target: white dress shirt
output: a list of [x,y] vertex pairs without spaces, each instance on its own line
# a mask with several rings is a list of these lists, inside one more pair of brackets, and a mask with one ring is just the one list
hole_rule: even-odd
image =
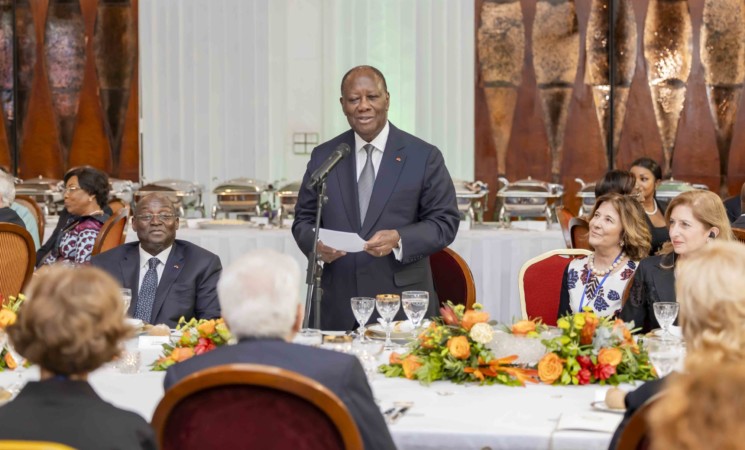
[[[140,266],[139,269],[139,276],[137,292],[139,293],[145,275],[149,269],[149,261],[153,256],[144,250],[140,244],[139,249]],[[167,248],[155,256],[160,262],[156,268],[158,284],[159,283],[169,256],[172,249],[172,245]]]

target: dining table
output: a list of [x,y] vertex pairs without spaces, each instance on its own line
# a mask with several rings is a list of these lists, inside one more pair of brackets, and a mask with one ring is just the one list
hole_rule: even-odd
[[[518,450],[603,449],[607,448],[614,430],[623,417],[620,413],[596,409],[608,388],[595,385],[579,386],[552,386],[540,384],[530,384],[524,387],[513,387],[497,385],[457,384],[442,380],[428,385],[402,378],[386,378],[382,373],[370,373],[369,379],[375,400],[383,412],[404,402],[412,406],[394,423],[388,425],[397,448],[401,450],[456,449],[492,450],[503,449]],[[121,408],[133,411],[150,421],[157,406],[164,394],[163,387],[164,372],[152,372],[149,366],[161,352],[150,343],[142,347],[138,340],[129,340],[126,351],[140,353],[141,366],[132,373],[126,373],[114,364],[108,364],[90,374],[89,381],[97,393],[105,400]],[[29,380],[38,380],[39,370],[33,366],[0,373],[0,387],[16,392]],[[384,362],[388,355],[380,354],[379,362]],[[624,389],[633,389],[632,385],[623,385]]]

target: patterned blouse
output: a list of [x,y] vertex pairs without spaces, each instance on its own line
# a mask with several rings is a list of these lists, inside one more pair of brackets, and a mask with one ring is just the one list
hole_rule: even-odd
[[53,264],[62,261],[67,263],[80,264],[89,262],[95,241],[107,217],[105,214],[101,216],[88,216],[71,218],[68,223],[59,235],[56,246],[43,260],[42,264]]
[[[568,292],[568,307],[573,312],[577,312],[588,306],[600,316],[610,316],[615,314],[622,308],[622,297],[627,284],[632,278],[638,266],[638,261],[628,260],[623,267],[609,274],[606,279],[604,276],[598,277],[589,273],[588,265],[589,257],[575,258],[569,263],[565,276],[566,288]],[[582,300],[582,308],[579,307]]]

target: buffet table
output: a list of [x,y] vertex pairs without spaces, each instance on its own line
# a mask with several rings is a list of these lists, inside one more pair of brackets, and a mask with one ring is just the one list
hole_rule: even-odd
[[[591,404],[603,388],[599,386],[581,386],[559,387],[540,385],[530,385],[524,388],[498,386],[458,385],[447,382],[438,382],[426,387],[406,379],[387,379],[378,373],[371,383],[374,395],[382,409],[387,409],[396,401],[410,401],[414,404],[402,418],[389,428],[400,450],[448,449],[554,449],[606,449],[610,440],[611,432],[587,431],[601,424],[607,429],[614,429],[622,418],[621,414],[601,412],[592,409]],[[163,394],[162,383],[165,372],[148,372],[144,366],[138,374],[123,374],[112,368],[99,369],[90,376],[90,382],[101,397],[119,407],[134,411],[149,421]],[[7,387],[38,378],[38,369],[0,372],[0,386]],[[143,351],[143,362],[150,362],[157,353]],[[578,425],[585,429],[570,429]]]

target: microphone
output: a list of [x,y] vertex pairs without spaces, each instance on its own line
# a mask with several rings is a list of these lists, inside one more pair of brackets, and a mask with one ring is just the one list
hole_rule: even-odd
[[350,146],[346,143],[342,143],[336,147],[336,148],[321,166],[316,169],[312,174],[309,181],[306,186],[309,188],[314,188],[325,180],[332,169],[351,152]]

